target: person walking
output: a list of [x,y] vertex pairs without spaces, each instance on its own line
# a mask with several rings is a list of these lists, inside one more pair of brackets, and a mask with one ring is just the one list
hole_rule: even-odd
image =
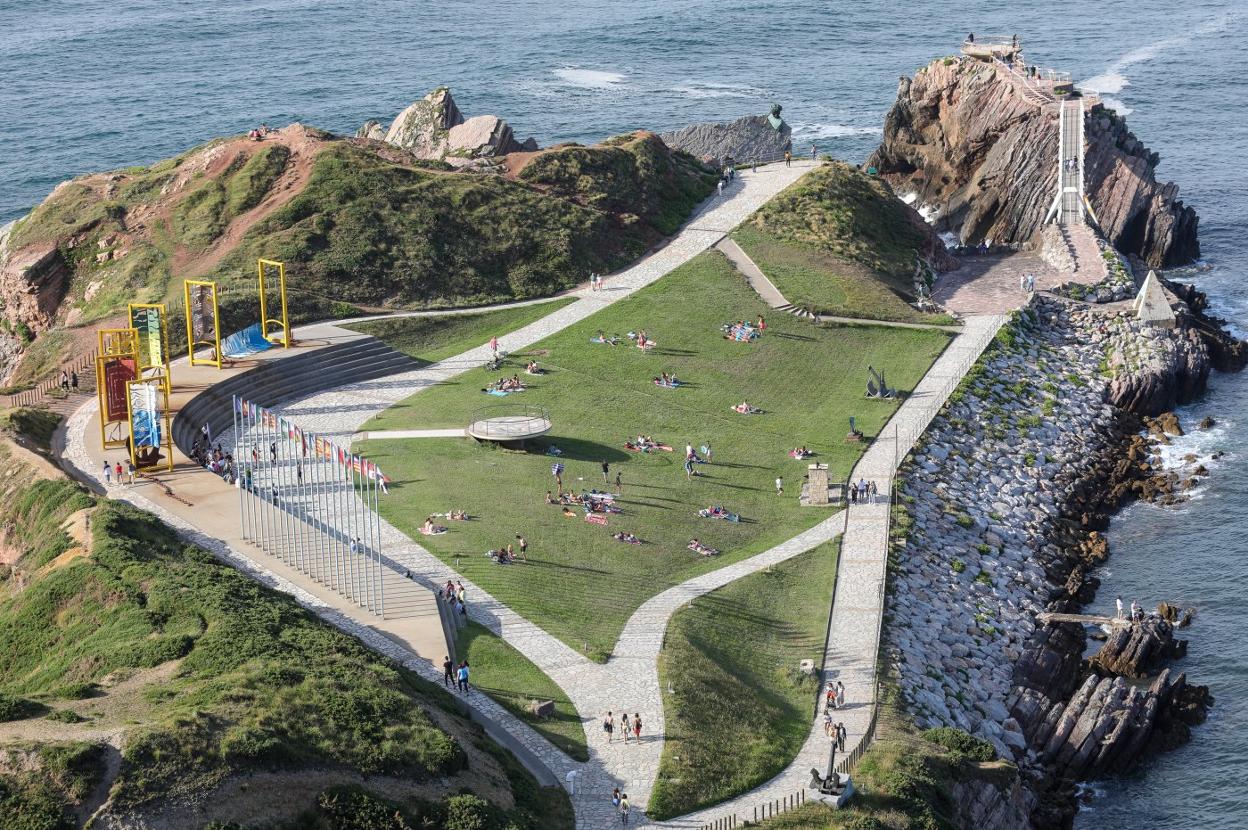
[[607,737],[609,745],[612,742],[615,723],[613,712],[609,710],[604,718],[602,726],[603,730]]
[[1140,609],[1136,601],[1132,599],[1130,606],[1130,618],[1133,623],[1139,620],[1141,616]]
[[722,197],[724,190],[724,181],[721,177],[717,184],[718,195]]
[[613,791],[611,801],[613,809],[618,811],[622,798],[622,794],[619,788],[617,786]]
[[72,392],[77,393],[79,388],[79,379],[78,375],[76,371],[71,372],[70,379],[71,388]]
[[616,495],[622,495],[622,476],[621,472],[617,470],[615,478],[615,491]]
[[777,495],[782,496],[784,492],[783,487],[783,481],[782,477],[778,476],[775,480],[775,487]]
[[111,485],[112,475],[112,465],[105,459],[103,463],[103,473],[106,487]]
[[1116,619],[1124,619],[1124,604],[1121,596],[1117,596],[1115,601],[1116,605]]
[[447,656],[444,656],[443,666],[444,672],[444,687],[449,688],[455,680],[454,675],[454,665],[448,654]]
[[137,468],[132,459],[127,462],[127,469],[129,482],[132,486],[135,482],[135,478],[137,472]]
[[713,457],[713,449],[710,443],[705,443],[702,448],[704,457],[707,464],[711,464]]
[[527,562],[527,540],[522,534],[516,534],[516,538],[519,549],[520,558]]
[[870,503],[875,505],[878,494],[878,487],[875,481],[869,482],[868,493]]
[[469,680],[469,668],[467,662],[463,661],[459,666],[457,674],[457,687],[460,692],[467,693],[470,691]]
[[120,461],[116,461],[114,468],[114,473],[116,480],[119,485],[122,483],[123,469]]
[[791,167],[792,153],[790,149],[786,149],[784,153],[784,159],[786,167]]
[[491,337],[488,343],[490,349],[494,360],[497,361],[498,357],[499,345],[497,335]]
[[629,822],[630,803],[629,802],[628,796],[625,792],[621,797],[619,812],[622,826],[627,826]]
[[687,456],[683,463],[684,470],[686,474],[687,480],[691,481],[693,474],[693,462],[692,458]]
[[633,725],[634,736],[638,745],[640,742],[640,738],[642,727],[642,720],[639,713],[634,712]]
[[63,369],[61,373],[60,384],[62,391],[68,393],[69,387],[69,381],[68,372]]
[[461,580],[456,581],[455,595],[458,601],[466,605],[466,591]]
[[845,704],[845,687],[842,681],[837,681],[836,697],[838,709],[843,708]]
[[847,730],[843,723],[844,722],[838,722],[835,730],[836,734],[837,750],[844,753],[847,736]]
[[816,145],[812,144],[810,149],[811,153],[811,158],[812,162],[817,161],[817,149]]
[[758,162],[756,157],[752,162],[752,172],[755,173],[757,172],[757,168]]
[[605,483],[609,483],[609,471],[610,469],[608,461],[604,460],[601,461],[601,470],[604,482]]
[[621,729],[624,743],[627,745],[631,736],[632,729],[629,717],[626,710],[622,712],[621,721]]

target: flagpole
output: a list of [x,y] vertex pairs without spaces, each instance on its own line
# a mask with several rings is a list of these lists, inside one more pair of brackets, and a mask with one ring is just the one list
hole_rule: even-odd
[[270,501],[267,486],[267,459],[268,451],[266,437],[267,431],[263,408],[257,406],[253,411],[253,429],[257,444],[255,479],[255,492],[257,497],[258,521],[262,552],[270,553],[271,543]]
[[377,478],[378,472],[376,465],[371,466],[372,478],[373,519],[376,536],[376,548],[378,567],[378,587],[379,611],[381,618],[385,619],[384,596],[384,584],[386,568],[382,560],[382,548],[380,518],[379,514],[378,491],[379,487]]

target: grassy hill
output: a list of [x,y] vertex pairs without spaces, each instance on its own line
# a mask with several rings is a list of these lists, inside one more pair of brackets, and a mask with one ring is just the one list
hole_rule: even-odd
[[11,828],[73,828],[99,808],[118,821],[198,828],[213,821],[280,826],[347,826],[333,819],[338,813],[404,816],[407,822],[350,826],[438,826],[543,828],[570,826],[570,807],[560,792],[542,790],[511,756],[490,742],[440,690],[376,654],[299,606],[180,540],[156,518],[118,502],[99,502],[8,441],[0,449],[8,476],[0,493],[0,513],[6,516],[0,571],[0,810]]
[[325,316],[336,303],[407,308],[464,306],[549,295],[583,281],[591,271],[612,271],[624,266],[677,227],[714,187],[715,174],[688,155],[670,150],[650,133],[629,134],[595,146],[564,145],[515,159],[515,173],[456,172],[444,163],[419,161],[399,149],[292,125],[259,142],[237,137],[218,140],[153,165],[83,176],[63,184],[13,228],[0,263],[0,298],[37,283],[39,313],[25,308],[20,330],[26,340],[51,326],[80,325],[123,313],[126,303],[178,298],[183,278],[210,278],[238,291],[231,325],[254,322],[256,258],[286,261],[294,317]]
[[914,211],[897,198],[886,183],[839,161],[818,167],[770,201],[732,235],[790,303],[829,315],[910,322],[932,321],[934,317],[916,311],[907,303],[914,299],[914,276],[919,258],[929,259],[939,266],[948,261],[941,242]]

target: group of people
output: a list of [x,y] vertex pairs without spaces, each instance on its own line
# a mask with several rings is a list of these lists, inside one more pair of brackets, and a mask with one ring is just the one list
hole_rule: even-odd
[[851,504],[864,503],[875,504],[878,493],[878,487],[874,481],[868,482],[865,478],[856,483],[851,481],[849,484],[849,495]]
[[524,382],[519,379],[518,375],[513,375],[511,378],[503,377],[485,387],[482,391],[488,393],[508,393],[521,392],[527,390]]
[[1124,615],[1124,605],[1121,596],[1117,596],[1115,601],[1116,603],[1116,619],[1127,619],[1133,623],[1142,622],[1145,618],[1145,610],[1133,599],[1130,604],[1129,616]]
[[599,291],[603,290],[602,281],[603,283],[603,276],[595,272],[592,272],[589,278],[591,291]]
[[444,686],[450,688],[453,682],[456,689],[461,692],[466,693],[470,692],[469,677],[469,664],[466,658],[456,666],[449,656],[444,656],[443,666],[444,672]]
[[450,605],[461,621],[466,619],[467,615],[466,606],[466,592],[461,580],[453,582],[449,579],[439,594],[440,599]]
[[735,166],[729,158],[725,160],[717,186],[718,193],[722,196],[725,187],[735,180]]
[[438,535],[446,533],[449,530],[446,526],[435,524],[434,520],[434,516],[428,516],[422,525],[420,531],[424,535]]
[[799,460],[803,460],[813,456],[813,452],[803,445],[795,448],[789,452],[789,455],[794,458]]
[[658,442],[651,436],[643,434],[639,434],[634,441],[626,441],[623,446],[631,451],[649,452],[653,450],[660,450],[668,452],[672,452],[673,448],[669,445]]
[[1035,273],[1027,272],[1020,275],[1020,289],[1025,293],[1034,293],[1036,282]]
[[76,371],[70,372],[63,369],[60,378],[60,387],[63,392],[69,393],[71,390],[76,393],[79,388],[79,378]]
[[234,484],[237,479],[234,460],[231,454],[223,451],[221,444],[217,443],[215,447],[210,447],[202,434],[194,441],[190,454],[190,458],[203,467],[218,475],[229,484]]
[[825,712],[831,710],[836,710],[845,707],[845,687],[842,681],[828,681],[825,691]]
[[529,361],[526,365],[525,372],[529,375],[539,375],[544,374],[544,370],[541,369],[537,361]]
[[638,348],[644,350],[650,350],[656,347],[656,343],[648,337],[647,333],[643,329],[636,332],[628,332],[629,339],[633,341]]
[[642,544],[641,540],[635,535],[631,533],[622,531],[613,534],[613,538],[618,541],[630,544],[637,545]]
[[[642,728],[642,721],[639,713],[635,713],[631,719],[625,710],[621,715],[618,727],[626,745],[632,737],[639,745]],[[604,717],[603,724],[603,730],[607,737],[608,743],[612,743],[617,727],[616,720],[612,711],[608,711]],[[616,793],[620,793],[617,788]]]
[[599,329],[595,337],[590,339],[592,343],[596,343],[617,346],[621,339],[616,335],[612,335],[608,337],[604,334],[603,330]]
[[504,546],[497,549],[492,549],[487,552],[488,557],[497,564],[511,564],[519,560],[527,561],[527,541],[522,534],[515,534],[515,543],[509,542]]
[[676,388],[681,384],[676,376],[665,372],[661,372],[660,376],[654,377],[653,381],[656,386],[667,388]]
[[106,458],[103,463],[103,474],[106,485],[111,485],[114,481],[119,485],[123,483],[123,478],[128,472],[129,483],[134,484],[137,469],[132,460],[127,462],[127,466],[124,470],[120,461],[111,464]]
[[834,722],[831,711],[825,711],[824,727],[825,733],[835,744],[837,751],[844,752],[847,735],[847,731],[843,722]]
[[629,820],[630,805],[627,793],[622,793],[619,787],[613,789],[612,802],[613,807],[618,813],[620,817],[622,825],[627,825]]
[[740,519],[739,515],[731,512],[719,505],[715,505],[710,507],[699,510],[699,516],[704,518],[719,519],[737,523]]
[[266,124],[262,123],[258,128],[254,128],[248,132],[248,139],[255,141],[260,141],[267,137],[267,136],[270,131]]
[[766,329],[766,323],[764,317],[760,315],[755,324],[742,320],[725,323],[720,327],[724,334],[724,339],[732,340],[738,342],[749,342],[760,336]]

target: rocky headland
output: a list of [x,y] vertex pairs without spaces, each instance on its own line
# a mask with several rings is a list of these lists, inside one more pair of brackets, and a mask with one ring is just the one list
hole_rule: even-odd
[[721,164],[729,160],[742,164],[758,161],[773,161],[792,149],[792,129],[781,117],[782,107],[777,104],[772,107],[769,116],[748,116],[729,122],[715,122],[692,125],[680,130],[660,134],[660,138],[670,147],[681,150],[708,163]]
[[[940,230],[956,233],[965,244],[1029,244],[1042,227],[1057,187],[1058,105],[1041,106],[1028,97],[1005,69],[969,57],[939,59],[900,81],[897,98],[885,121],[883,141],[868,162],[902,194],[915,194]],[[1085,167],[1086,194],[1105,238],[1118,250],[1155,268],[1183,264],[1199,257],[1196,212],[1178,199],[1178,186],[1155,179],[1160,156],[1150,151],[1130,132],[1123,117],[1090,99],[1085,117],[1086,160]]]
[[1212,702],[1207,690],[1166,669],[1168,659],[1184,654],[1186,643],[1175,638],[1174,611],[1112,630],[1101,649],[1085,660],[1089,636],[1083,624],[1041,622],[1042,612],[1076,613],[1094,598],[1099,582],[1093,573],[1109,554],[1105,533],[1111,513],[1133,498],[1172,504],[1193,481],[1160,469],[1153,456],[1152,444],[1180,428],[1172,415],[1144,422],[1162,406],[1182,404],[1201,392],[1210,368],[1210,355],[1193,327],[1157,328],[1140,323],[1131,312],[1052,297],[1039,297],[1006,326],[941,414],[900,474],[892,558],[893,579],[886,627],[890,661],[904,698],[920,727],[955,726],[993,743],[1001,757],[1018,764],[1034,827],[1067,827],[1076,808],[1074,782],[1125,772],[1155,752],[1181,745]]

